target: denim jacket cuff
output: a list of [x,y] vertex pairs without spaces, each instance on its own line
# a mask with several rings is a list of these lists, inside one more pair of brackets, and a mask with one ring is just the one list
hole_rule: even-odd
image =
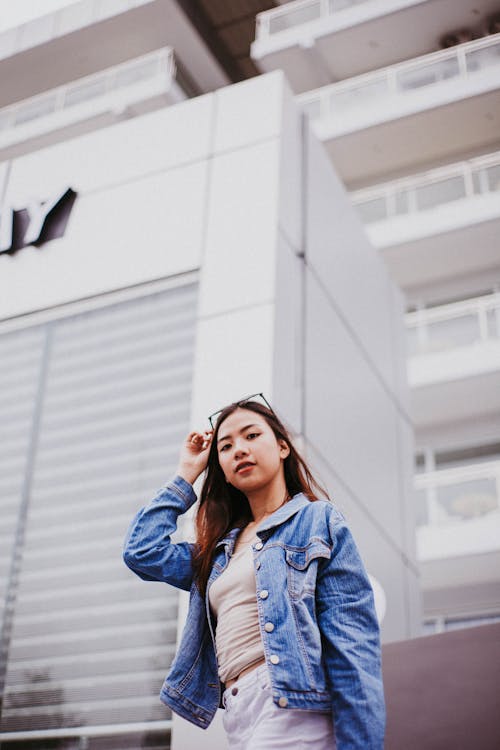
[[163,489],[167,489],[172,490],[185,502],[186,510],[192,506],[197,501],[197,497],[195,493],[192,485],[179,475],[175,475],[171,480],[164,485]]

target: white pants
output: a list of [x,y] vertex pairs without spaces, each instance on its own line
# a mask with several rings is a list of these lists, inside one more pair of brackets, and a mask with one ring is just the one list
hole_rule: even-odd
[[267,665],[263,664],[245,675],[223,692],[223,724],[227,735],[230,750],[273,750],[279,748],[286,750],[332,750],[336,747],[333,729],[333,721],[331,713],[299,709],[280,708],[273,703]]

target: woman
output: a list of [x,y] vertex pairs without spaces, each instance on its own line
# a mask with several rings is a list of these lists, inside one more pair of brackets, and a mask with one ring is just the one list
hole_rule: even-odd
[[[231,404],[220,412],[213,431],[189,433],[183,446],[176,475],[133,520],[125,542],[124,561],[141,579],[163,581],[190,592],[189,612],[179,649],[161,691],[161,700],[179,715],[206,729],[219,707],[225,708],[223,721],[231,750],[262,750],[300,748],[351,750],[382,750],[385,720],[379,633],[371,586],[353,539],[342,514],[327,500],[316,497],[322,493],[274,410],[252,399]],[[196,519],[197,543],[170,543],[178,518],[197,500],[192,485],[206,468]]]

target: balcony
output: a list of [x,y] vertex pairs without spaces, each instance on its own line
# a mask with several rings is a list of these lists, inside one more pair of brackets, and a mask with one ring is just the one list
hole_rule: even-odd
[[459,420],[474,419],[484,415],[490,415],[500,411],[500,292],[406,314],[406,324],[408,335],[408,379],[411,390],[413,419],[418,428]]
[[420,562],[435,561],[495,552],[500,549],[500,461],[491,461],[481,463],[450,468],[418,475],[415,479],[415,485],[417,504],[417,555]]
[[381,250],[393,276],[402,287],[409,288],[453,276],[459,276],[500,266],[499,238],[500,230],[500,151],[486,156],[466,161],[351,193],[351,197],[361,216],[372,244]]
[[108,69],[11,106],[0,109],[0,161],[15,157],[27,152],[113,123],[185,99],[186,95],[176,80],[176,69],[173,50],[168,48]]
[[32,47],[42,44],[74,31],[114,16],[151,1],[152,0],[99,0],[99,2],[90,2],[83,0],[82,2],[72,3],[54,12],[40,16],[28,22],[0,33],[0,59],[12,56]]
[[211,91],[228,83],[227,75],[178,3],[167,0],[80,0],[0,34],[0,107],[6,106],[130,60],[166,47],[174,47],[179,65],[183,69],[186,79],[196,83],[195,94]]
[[280,68],[284,70],[295,92],[299,93],[337,81],[433,52],[439,48],[442,37],[455,29],[467,29],[474,37],[483,35],[487,31],[489,16],[499,12],[498,0],[436,0],[425,2],[419,0],[297,0],[261,13],[257,15],[256,37],[251,50],[252,57],[262,71],[268,72]]
[[457,153],[472,152],[490,146],[492,151],[500,146],[500,33],[318,89],[297,97],[297,101],[309,115],[314,131],[325,144],[338,171],[352,190],[380,181],[385,177],[398,177],[429,164],[451,160]]

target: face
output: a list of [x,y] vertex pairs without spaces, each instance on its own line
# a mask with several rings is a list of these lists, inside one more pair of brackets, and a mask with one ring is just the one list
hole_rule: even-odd
[[283,472],[283,461],[290,452],[288,445],[283,441],[278,441],[273,431],[263,416],[252,411],[242,408],[238,408],[226,418],[219,428],[217,439],[217,450],[220,465],[228,482],[243,492],[257,489],[270,483]]

